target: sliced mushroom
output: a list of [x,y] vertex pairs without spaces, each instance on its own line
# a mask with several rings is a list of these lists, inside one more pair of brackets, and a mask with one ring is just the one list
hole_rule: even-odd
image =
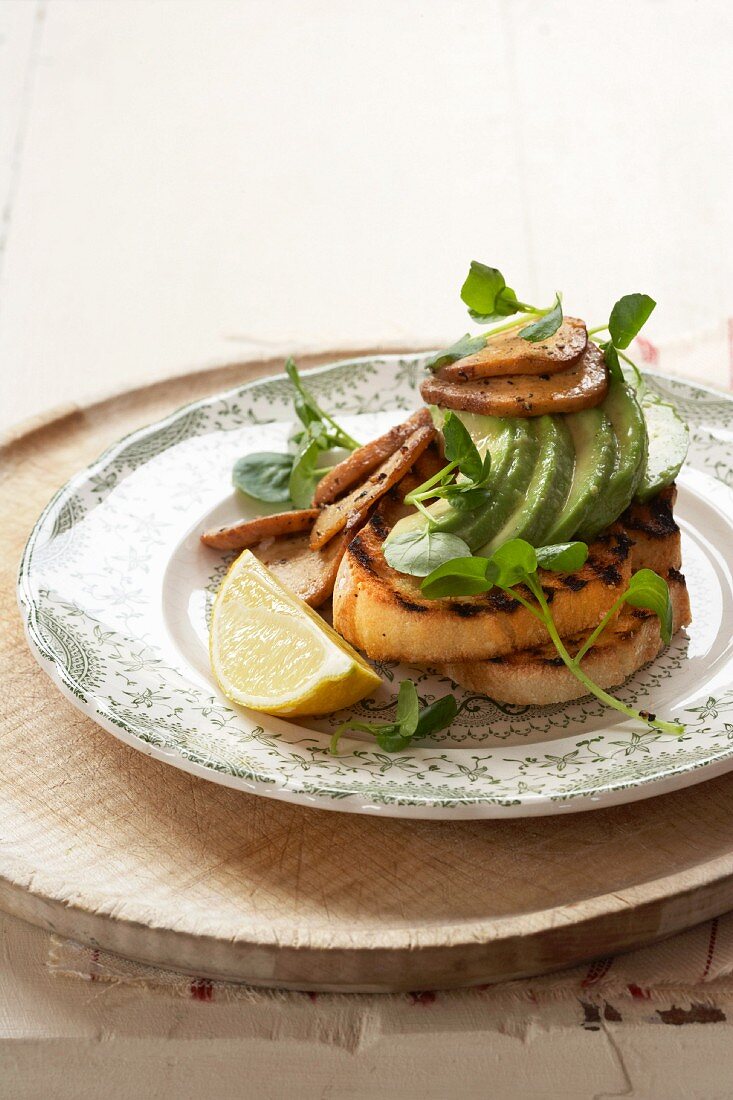
[[511,377],[482,378],[461,383],[447,379],[444,375],[445,368],[421,384],[421,394],[426,402],[449,408],[486,415],[506,417],[533,417],[546,414],[567,413],[597,406],[605,398],[608,387],[607,370],[603,353],[591,342],[577,364],[569,370],[549,376],[518,375]]
[[288,535],[265,541],[251,548],[253,553],[285,586],[314,608],[321,606],[332,594],[336,575],[347,545],[356,532],[352,529],[331,540],[323,549],[311,550],[308,534]]
[[249,548],[265,539],[280,536],[297,534],[310,531],[319,514],[319,509],[304,509],[279,513],[220,527],[204,532],[201,536],[201,541],[209,547],[227,550]]
[[411,433],[399,449],[377,468],[366,481],[344,497],[324,508],[320,513],[311,533],[310,544],[314,550],[322,547],[344,528],[366,516],[374,504],[410,469],[436,436],[435,428],[429,422]]
[[430,414],[428,408],[422,408],[402,423],[392,428],[388,432],[354,451],[322,478],[315,490],[313,501],[315,505],[329,504],[361,482],[378,466],[393,454],[417,428],[430,423]]
[[378,501],[369,521],[375,528],[383,531],[385,537],[389,530],[403,517],[414,512],[414,506],[404,504],[404,498],[445,466],[445,460],[440,454],[437,447],[434,443],[419,457],[412,468]]
[[565,317],[560,327],[554,335],[539,343],[533,343],[521,338],[517,328],[490,338],[484,348],[477,352],[444,367],[439,373],[442,378],[452,381],[468,381],[474,379],[500,376],[552,374],[569,370],[580,358],[587,346],[587,331],[584,322],[578,318]]

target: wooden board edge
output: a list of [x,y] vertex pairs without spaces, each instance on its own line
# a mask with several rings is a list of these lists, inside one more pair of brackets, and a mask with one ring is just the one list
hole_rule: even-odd
[[[153,966],[189,974],[194,977],[271,988],[338,993],[395,993],[429,989],[448,990],[533,977],[588,963],[600,955],[591,945],[603,942],[603,955],[614,955],[653,944],[730,910],[732,875],[725,887],[718,883],[620,913],[614,925],[604,917],[593,916],[570,928],[561,924],[530,934],[526,933],[498,941],[465,941],[457,945],[360,948],[315,948],[217,939],[210,936],[156,928],[83,912],[68,904],[52,903],[0,879],[0,909],[58,936]],[[694,897],[693,919],[688,903]]]

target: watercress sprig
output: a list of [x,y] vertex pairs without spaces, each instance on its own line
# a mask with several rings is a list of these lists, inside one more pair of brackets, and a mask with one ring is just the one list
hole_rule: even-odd
[[332,754],[337,755],[339,740],[347,730],[357,730],[372,734],[381,748],[388,752],[399,752],[407,748],[414,738],[426,736],[449,726],[459,710],[453,695],[447,695],[421,709],[416,687],[411,680],[405,680],[400,684],[395,719],[391,722],[367,722],[356,720],[347,720],[337,728],[331,738],[330,749]]
[[[652,611],[658,617],[663,641],[668,644],[672,631],[672,609],[668,586],[664,580],[650,569],[643,569],[634,574],[627,588],[608,611],[574,656],[570,655],[558,631],[538,574],[539,568],[572,573],[583,566],[589,550],[585,543],[575,542],[535,549],[521,538],[506,541],[490,558],[467,557],[444,563],[424,580],[421,587],[424,595],[430,598],[473,595],[488,591],[495,586],[508,593],[544,625],[559,656],[565,665],[587,690],[605,704],[631,718],[668,733],[678,735],[684,732],[683,724],[659,720],[655,715],[633,709],[597,685],[581,666],[582,659],[599,638],[623,603]],[[517,586],[524,586],[535,600],[528,598]]]
[[405,497],[405,503],[417,507],[430,521],[430,517],[423,502],[428,499],[441,498],[449,500],[454,507],[463,510],[469,510],[486,503],[488,496],[487,485],[491,469],[491,458],[488,448],[483,459],[463,421],[451,411],[447,411],[442,427],[445,456],[449,461],[441,470]]
[[455,509],[468,510],[482,507],[489,499],[488,481],[491,470],[491,459],[488,450],[483,458],[459,417],[450,411],[446,415],[443,425],[445,456],[449,460],[443,468],[405,497],[405,503],[415,507],[424,517],[426,524],[420,529],[397,534],[385,543],[384,551],[387,564],[403,573],[424,577],[445,561],[471,553],[468,545],[459,537],[450,533],[435,530],[435,522],[425,503],[429,500],[446,499]]
[[[518,335],[529,342],[541,342],[554,334],[564,321],[560,293],[556,294],[555,302],[548,308],[538,307],[518,299],[514,290],[507,283],[500,270],[473,260],[461,290],[461,298],[468,308],[469,316],[478,323],[494,325],[489,331],[475,336],[467,334],[453,345],[430,358],[426,364],[429,369],[435,369],[458,360],[483,348],[489,338],[501,332],[515,328],[522,324],[523,315],[531,315],[536,319],[519,330]],[[504,318],[513,318],[499,325],[494,324]]]
[[646,294],[632,293],[621,297],[613,306],[608,323],[589,330],[589,336],[608,331],[610,336],[609,340],[599,341],[599,346],[603,352],[611,377],[621,381],[624,375],[619,362],[619,356],[630,364],[638,373],[638,369],[626,353],[626,350],[649,318],[656,305],[656,301]]
[[297,507],[309,507],[316,483],[331,467],[319,465],[320,455],[334,448],[356,449],[359,445],[317,402],[303,384],[293,358],[289,358],[284,366],[295,391],[293,408],[303,428],[292,436],[292,441],[297,447],[296,453],[259,452],[242,457],[234,465],[232,476],[234,486],[247,495],[269,503],[291,502]]
[[306,429],[310,429],[314,437],[321,437],[322,450],[333,447],[342,447],[349,450],[354,450],[360,446],[317,402],[303,384],[293,358],[291,356],[285,363],[285,370],[295,390],[294,405],[296,414]]

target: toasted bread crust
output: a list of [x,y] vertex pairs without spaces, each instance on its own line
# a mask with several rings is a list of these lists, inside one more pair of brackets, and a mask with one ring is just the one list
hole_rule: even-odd
[[[399,573],[387,565],[381,547],[389,528],[382,510],[378,508],[361,532],[351,542],[339,569],[334,589],[334,626],[345,638],[375,659],[392,659],[429,664],[486,659],[544,643],[546,635],[544,626],[512,597],[498,590],[474,597],[427,600],[421,593],[419,580]],[[631,542],[620,525],[615,525],[592,544],[586,565],[575,574],[542,573],[542,578],[560,634],[573,634],[577,629],[593,628],[627,584],[631,573]]]
[[[547,645],[486,661],[441,664],[438,670],[463,687],[486,695],[500,702],[521,705],[546,705],[578,699],[587,694],[583,686],[562,663],[553,647]],[[630,676],[654,658],[664,649],[658,619],[652,613],[627,607],[612,628],[608,629],[582,660],[581,667],[601,688],[612,688],[621,684]],[[689,600],[684,577],[673,567],[667,574],[673,609],[673,633],[691,621]],[[577,651],[584,638],[580,636],[565,643],[571,654]]]

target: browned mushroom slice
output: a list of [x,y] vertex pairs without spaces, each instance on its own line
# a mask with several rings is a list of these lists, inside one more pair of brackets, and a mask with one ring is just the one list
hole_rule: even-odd
[[426,402],[449,408],[486,415],[505,417],[527,417],[574,412],[599,405],[606,396],[608,385],[607,369],[602,352],[591,342],[579,362],[570,370],[547,377],[521,375],[469,381],[461,383],[446,379],[441,371],[421,384],[421,393]]
[[[369,521],[376,529],[382,530],[385,538],[390,529],[403,517],[414,512],[414,506],[404,504],[404,497],[430,478],[445,466],[445,460],[440,454],[434,443],[421,455],[410,470],[378,501]],[[364,525],[368,518],[364,517]],[[354,529],[353,536],[357,533]]]
[[345,527],[368,513],[371,508],[391,487],[397,483],[416,461],[436,436],[435,427],[430,423],[420,427],[409,436],[396,452],[378,467],[365,482],[354,489],[349,494],[322,510],[311,532],[310,545],[315,549],[322,547]]
[[219,549],[242,549],[250,547],[267,538],[309,532],[320,513],[318,509],[304,509],[275,514],[224,526],[204,532],[201,536],[201,541],[208,546]]
[[310,548],[308,534],[288,535],[265,541],[251,548],[253,553],[285,586],[314,608],[321,606],[332,594],[336,575],[347,545],[356,532],[352,529],[334,538],[323,549],[315,550]]
[[521,338],[516,329],[489,338],[484,348],[477,352],[444,367],[439,374],[447,380],[460,381],[500,376],[552,374],[569,370],[580,358],[587,346],[587,331],[583,320],[567,316],[554,335],[539,343],[533,343]]
[[322,505],[331,503],[354,486],[361,483],[372,471],[394,453],[417,428],[430,423],[430,414],[428,408],[422,408],[404,422],[394,427],[383,435],[354,451],[322,478],[315,490],[313,501],[314,505]]

